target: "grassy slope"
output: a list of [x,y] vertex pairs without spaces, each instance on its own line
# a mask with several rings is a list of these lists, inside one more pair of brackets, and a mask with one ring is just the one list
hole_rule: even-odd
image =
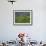
[[15,22],[18,23],[30,23],[30,16],[16,16]]

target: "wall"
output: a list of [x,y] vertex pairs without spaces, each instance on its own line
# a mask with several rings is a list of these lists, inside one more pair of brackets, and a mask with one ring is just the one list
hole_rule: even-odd
[[[36,41],[44,40],[42,41],[46,40],[46,1],[44,0],[17,0],[15,4],[14,2],[13,6],[11,3],[6,0],[0,0],[0,40],[12,40],[10,39],[15,40],[15,38],[16,38],[18,33],[20,32],[24,32],[30,34],[30,37],[34,40],[38,40]],[[22,10],[20,9],[25,10],[25,9],[28,10],[32,9],[33,11],[33,25],[31,26],[14,26],[13,23],[13,9],[16,10],[14,9],[18,10]]]

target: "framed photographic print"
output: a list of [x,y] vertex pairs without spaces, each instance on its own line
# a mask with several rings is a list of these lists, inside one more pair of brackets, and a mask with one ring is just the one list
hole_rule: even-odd
[[13,10],[13,24],[31,24],[32,26],[32,10]]

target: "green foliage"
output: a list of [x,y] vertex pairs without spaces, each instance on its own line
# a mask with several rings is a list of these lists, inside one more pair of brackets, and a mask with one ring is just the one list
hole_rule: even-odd
[[15,21],[17,23],[30,23],[30,16],[16,16]]

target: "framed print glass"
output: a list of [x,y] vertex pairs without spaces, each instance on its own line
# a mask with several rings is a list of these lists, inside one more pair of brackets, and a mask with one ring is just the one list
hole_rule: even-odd
[[31,24],[32,26],[32,10],[13,10],[13,24]]

